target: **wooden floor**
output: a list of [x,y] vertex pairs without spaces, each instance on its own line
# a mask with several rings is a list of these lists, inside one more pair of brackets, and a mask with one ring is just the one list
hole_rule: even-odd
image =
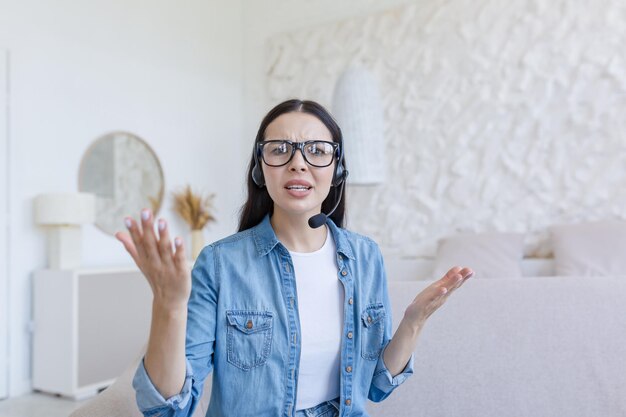
[[76,401],[45,394],[33,393],[22,396],[4,400],[0,400],[0,417],[68,417],[70,413],[81,406],[84,402]]

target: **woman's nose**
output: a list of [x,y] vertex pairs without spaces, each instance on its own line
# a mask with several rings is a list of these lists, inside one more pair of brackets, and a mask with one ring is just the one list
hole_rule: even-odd
[[304,159],[302,152],[298,149],[297,149],[291,161],[290,160],[289,169],[291,171],[305,171],[308,169],[306,161]]

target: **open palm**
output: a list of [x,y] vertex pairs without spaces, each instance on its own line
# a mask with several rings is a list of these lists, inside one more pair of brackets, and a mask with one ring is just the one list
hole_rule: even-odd
[[424,323],[428,317],[442,305],[443,305],[449,296],[464,283],[467,279],[473,275],[473,271],[469,268],[461,268],[457,266],[452,268],[439,280],[430,285],[418,294],[405,311],[405,318],[412,323]]
[[157,236],[154,229],[152,212],[144,208],[141,213],[141,227],[129,216],[125,220],[129,233],[117,232],[114,236],[122,242],[124,246],[150,284],[154,297],[154,301],[167,308],[179,308],[187,305],[191,289],[191,279],[181,238],[175,238],[175,249],[172,245],[165,220],[160,219],[158,223],[159,236]]

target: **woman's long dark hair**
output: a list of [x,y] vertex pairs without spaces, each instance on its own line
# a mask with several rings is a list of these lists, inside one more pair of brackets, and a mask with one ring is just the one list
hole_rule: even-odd
[[[240,214],[238,231],[246,230],[258,224],[263,219],[265,215],[273,213],[273,203],[266,187],[257,187],[252,178],[252,171],[255,164],[254,154],[256,143],[264,140],[267,126],[278,117],[283,114],[293,112],[302,112],[310,114],[316,117],[327,127],[331,134],[334,142],[338,143],[343,147],[342,133],[338,125],[328,111],[321,105],[313,101],[293,99],[281,103],[276,106],[265,116],[260,125],[255,142],[247,173],[247,187],[248,193],[246,203],[240,208]],[[343,227],[345,212],[345,203],[346,193],[344,192],[337,208],[330,217],[338,227]],[[328,213],[336,202],[339,186],[331,186],[330,192],[322,204],[321,212]]]

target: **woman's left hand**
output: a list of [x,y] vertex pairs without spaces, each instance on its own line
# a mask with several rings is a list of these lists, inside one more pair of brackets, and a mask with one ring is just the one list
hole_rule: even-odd
[[384,352],[384,362],[392,376],[398,375],[406,366],[412,354],[415,350],[417,339],[428,317],[442,305],[452,293],[464,283],[469,277],[473,275],[473,271],[469,268],[454,267],[441,279],[433,283],[419,293],[406,309],[403,318],[390,342]]
[[459,288],[467,279],[473,275],[473,271],[469,267],[461,268],[457,266],[449,270],[445,276],[432,284],[419,293],[405,311],[404,319],[416,327],[421,327],[431,314],[439,308],[455,290]]

